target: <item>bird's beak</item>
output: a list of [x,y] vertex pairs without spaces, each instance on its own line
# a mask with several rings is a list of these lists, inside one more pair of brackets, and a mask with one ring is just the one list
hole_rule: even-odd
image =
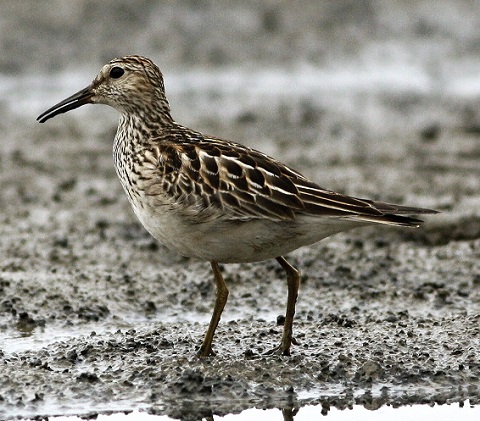
[[37,122],[43,123],[53,117],[59,114],[64,113],[71,110],[92,102],[92,97],[94,96],[92,84],[71,96],[58,103],[52,107],[47,110],[37,117]]

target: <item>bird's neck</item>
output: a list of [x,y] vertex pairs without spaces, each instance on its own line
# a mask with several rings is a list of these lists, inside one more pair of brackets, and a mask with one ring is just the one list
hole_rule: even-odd
[[140,133],[146,138],[156,136],[166,129],[176,124],[172,118],[168,109],[164,110],[156,110],[156,112],[149,110],[137,110],[134,112],[126,112],[121,114],[119,122],[118,131],[124,133],[129,137],[135,133],[139,134]]

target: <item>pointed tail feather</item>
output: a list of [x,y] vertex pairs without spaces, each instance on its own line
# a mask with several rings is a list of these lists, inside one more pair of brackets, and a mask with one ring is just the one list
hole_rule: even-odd
[[412,227],[419,227],[424,221],[420,219],[409,216],[403,216],[407,215],[435,214],[440,212],[432,209],[413,207],[405,206],[382,202],[373,201],[369,201],[372,206],[373,206],[383,214],[381,215],[357,215],[353,218],[358,219],[368,222],[399,226]]
[[412,227],[413,228],[419,227],[424,221],[420,219],[411,217],[389,214],[379,216],[361,215],[357,215],[346,218],[351,219],[358,221],[363,221],[371,223],[382,224],[396,226]]
[[435,214],[440,212],[432,209],[405,206],[383,202],[371,201],[371,204],[377,209],[383,213],[396,214],[404,215],[405,214],[413,215],[428,214]]

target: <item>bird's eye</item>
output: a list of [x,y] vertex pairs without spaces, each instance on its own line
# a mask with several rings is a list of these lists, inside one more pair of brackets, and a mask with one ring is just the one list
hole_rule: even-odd
[[116,79],[120,78],[125,72],[123,68],[119,67],[113,67],[110,71],[110,77]]

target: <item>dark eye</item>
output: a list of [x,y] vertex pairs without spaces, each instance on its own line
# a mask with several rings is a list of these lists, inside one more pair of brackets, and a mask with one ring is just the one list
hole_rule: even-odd
[[121,67],[113,67],[110,71],[110,77],[116,79],[120,78],[125,72]]

